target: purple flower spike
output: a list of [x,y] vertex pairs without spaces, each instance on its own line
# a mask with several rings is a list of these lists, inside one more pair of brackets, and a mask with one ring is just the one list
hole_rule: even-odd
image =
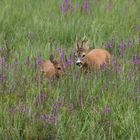
[[7,78],[6,75],[0,74],[0,81],[5,82],[6,82]]
[[99,96],[96,96],[95,99],[97,103],[99,100]]
[[37,61],[38,66],[39,65],[43,63],[43,62],[42,58],[39,57]]
[[61,8],[62,12],[67,13],[72,11],[73,7],[72,3],[70,2],[72,1],[66,0],[65,0],[61,6]]
[[39,99],[40,103],[44,103],[47,97],[47,94],[45,92],[41,92],[39,96]]
[[59,55],[60,59],[59,60],[60,62],[64,62],[65,56],[64,50],[63,49],[59,49]]
[[89,10],[89,4],[88,0],[84,0],[84,7],[87,14]]
[[135,54],[132,58],[132,63],[135,65],[140,65],[140,57],[136,55]]
[[51,114],[49,119],[50,123],[55,125],[57,120],[56,116],[53,114]]
[[113,55],[112,60],[113,64],[116,65],[118,64],[117,60]]
[[120,50],[122,57],[124,55],[126,48],[126,46],[124,42],[123,41],[120,45]]
[[107,70],[108,68],[108,64],[105,64],[105,63],[101,65],[101,67],[103,70]]
[[133,45],[133,41],[129,39],[128,42],[128,47],[132,47]]
[[48,127],[49,121],[49,115],[47,113],[44,118],[45,118],[46,127]]
[[5,58],[3,57],[1,58],[0,59],[0,65],[4,65],[5,63]]
[[41,81],[41,76],[42,75],[38,74],[37,75],[35,78],[37,81]]
[[52,114],[56,114],[55,115],[59,112],[60,108],[60,105],[57,103],[56,102],[53,106]]
[[104,114],[107,114],[112,112],[112,109],[110,107],[106,106],[104,109]]
[[9,111],[9,112],[13,114],[16,113],[17,110],[16,107],[11,107]]
[[65,0],[65,2],[68,6],[69,1],[70,0]]
[[111,49],[115,46],[115,41],[113,37],[112,39],[108,44],[108,48]]
[[44,117],[41,113],[37,113],[36,115],[37,119],[39,122],[44,121]]
[[71,65],[74,64],[74,60],[75,62],[74,57],[74,50],[71,50],[70,57]]

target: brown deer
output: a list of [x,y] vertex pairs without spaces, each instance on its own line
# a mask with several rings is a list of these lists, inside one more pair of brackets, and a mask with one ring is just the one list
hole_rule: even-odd
[[57,63],[59,62],[55,61],[53,56],[51,54],[50,59],[50,60],[43,61],[40,66],[40,68],[41,72],[45,74],[46,75],[48,79],[57,78],[58,78],[64,74],[65,72],[65,68],[63,63],[61,62]]
[[75,54],[77,59],[76,61],[76,65],[87,70],[88,69],[100,69],[102,65],[106,64],[110,64],[111,62],[111,55],[107,50],[100,48],[102,49],[95,49],[89,50],[90,45],[89,41],[88,41],[84,39],[85,40],[76,41],[76,52]]

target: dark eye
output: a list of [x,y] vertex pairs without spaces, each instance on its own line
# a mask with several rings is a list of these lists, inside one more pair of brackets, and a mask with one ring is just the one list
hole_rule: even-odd
[[61,67],[57,67],[58,70],[61,70]]
[[85,57],[85,54],[83,54],[82,57]]

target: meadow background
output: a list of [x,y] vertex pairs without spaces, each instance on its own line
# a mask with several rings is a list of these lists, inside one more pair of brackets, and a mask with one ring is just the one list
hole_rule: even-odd
[[[51,140],[95,140],[140,140],[140,0],[101,0],[81,1],[75,0],[71,1],[53,0],[0,0],[0,77],[0,140]],[[76,36],[81,37],[85,36],[90,39],[93,48],[100,48],[104,46],[113,56],[114,67],[110,69],[105,67],[103,71],[97,73],[93,72],[86,75],[81,74],[79,70],[74,64],[73,54],[74,44]],[[53,51],[57,60],[61,52],[66,55],[69,61],[67,63],[69,70],[65,76],[56,81],[49,81],[44,77],[42,78],[39,69],[40,59],[49,59],[50,51]]]

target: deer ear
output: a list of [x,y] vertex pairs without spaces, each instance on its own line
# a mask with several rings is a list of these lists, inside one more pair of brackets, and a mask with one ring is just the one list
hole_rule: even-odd
[[76,35],[76,39],[75,44],[76,50],[79,50],[80,46],[80,42],[78,38],[77,37]]
[[82,42],[87,42],[88,40],[86,36],[84,35],[83,39],[82,37]]
[[87,52],[89,50],[90,46],[90,42],[88,41],[84,42],[83,43],[83,50],[84,48]]
[[50,60],[53,64],[54,62],[54,55],[52,53],[50,56]]

